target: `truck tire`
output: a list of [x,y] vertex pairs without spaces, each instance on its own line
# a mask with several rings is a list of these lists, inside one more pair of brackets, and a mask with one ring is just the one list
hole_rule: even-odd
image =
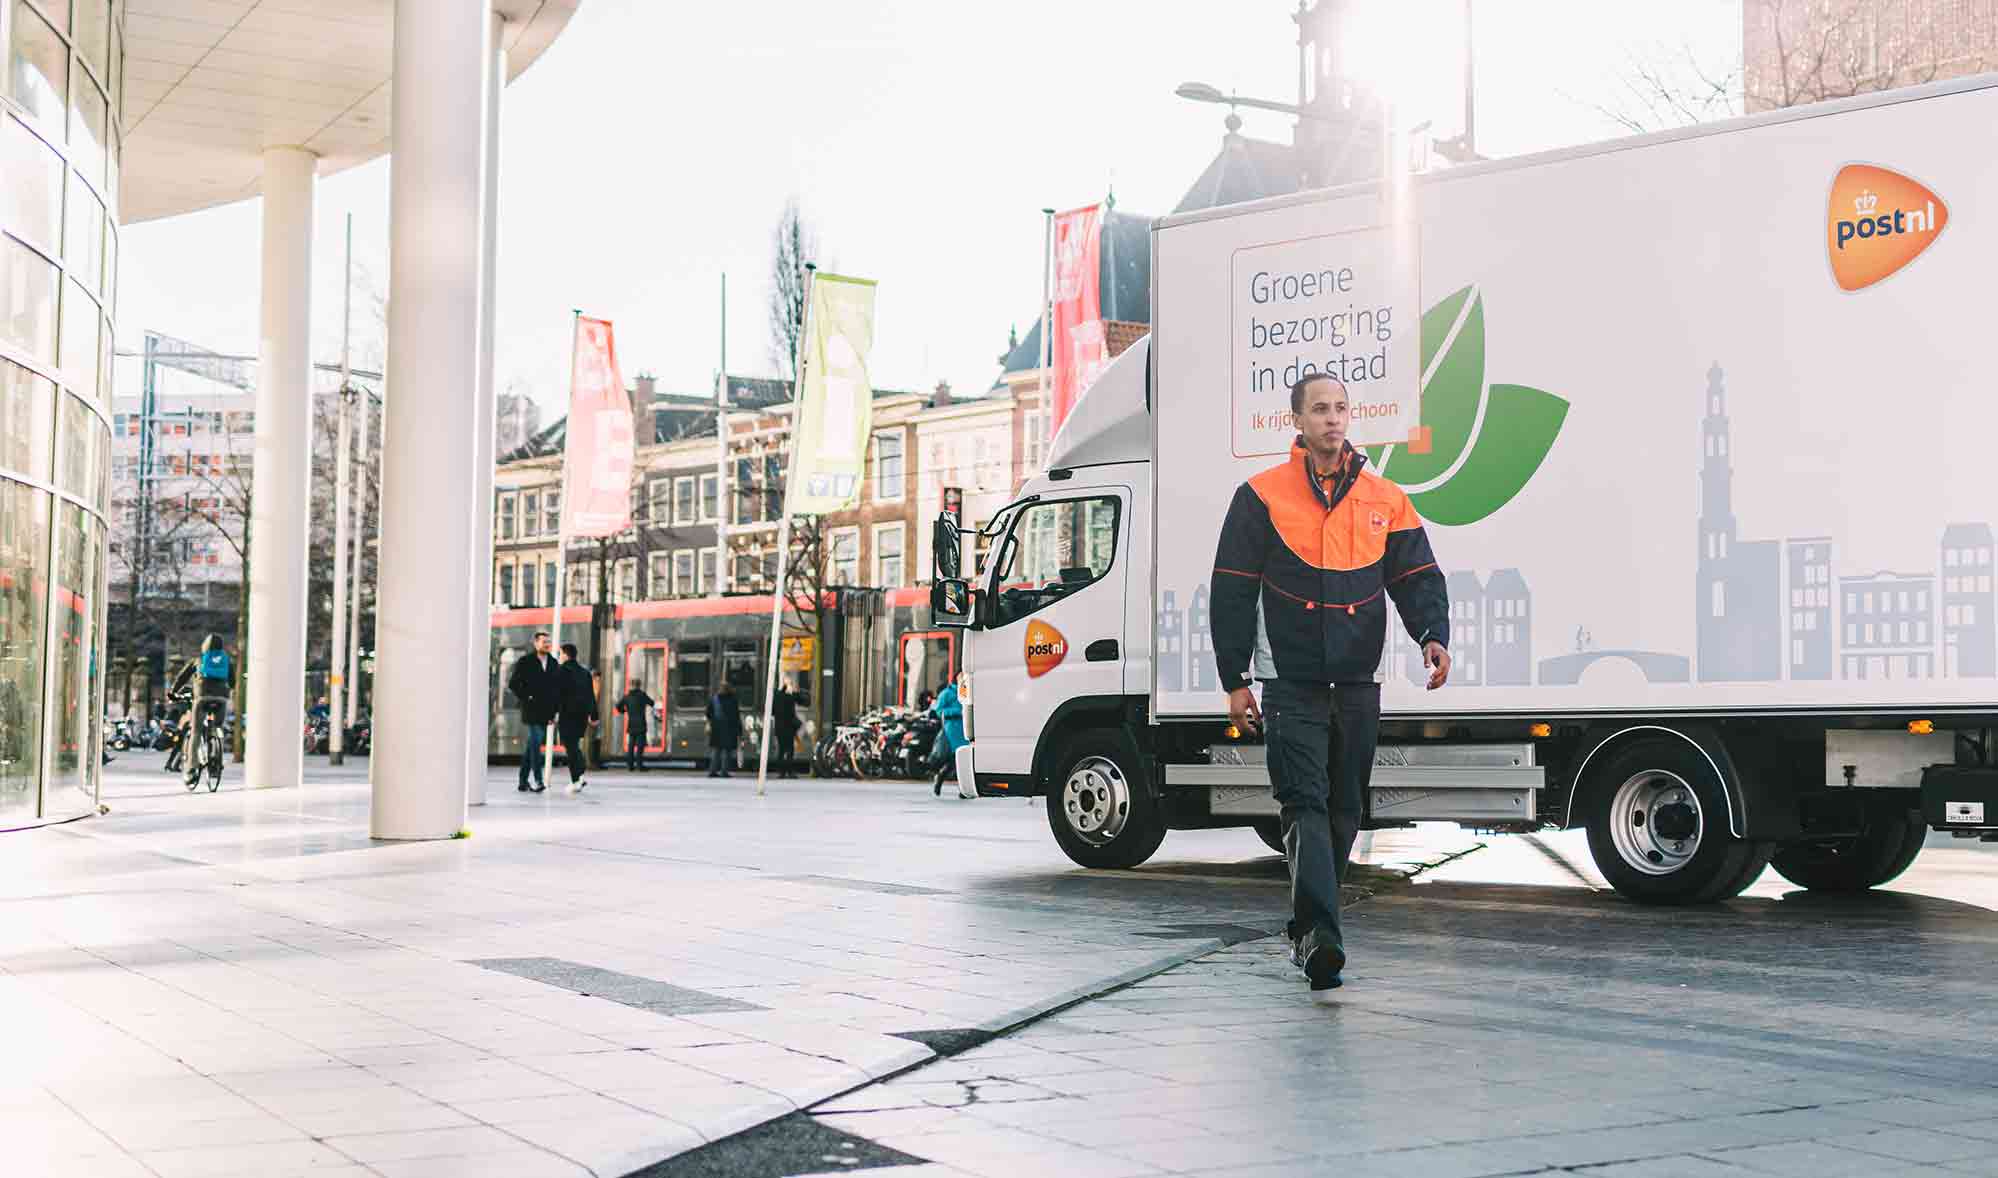
[[1784,878],[1808,890],[1847,893],[1867,890],[1893,880],[1910,866],[1924,845],[1928,827],[1910,811],[1882,806],[1870,811],[1867,831],[1854,838],[1823,842],[1794,844],[1780,848],[1773,857],[1773,866]]
[[1579,812],[1586,825],[1591,854],[1598,869],[1617,892],[1638,903],[1673,905],[1712,903],[1735,896],[1757,879],[1769,862],[1770,844],[1737,839],[1727,830],[1725,789],[1708,760],[1683,740],[1645,739],[1628,745],[1577,787]]
[[1139,770],[1139,761],[1120,732],[1109,728],[1081,731],[1066,744],[1057,758],[1046,803],[1049,824],[1059,846],[1073,862],[1088,868],[1130,868],[1145,862],[1157,849],[1166,834],[1165,816],[1153,791]]

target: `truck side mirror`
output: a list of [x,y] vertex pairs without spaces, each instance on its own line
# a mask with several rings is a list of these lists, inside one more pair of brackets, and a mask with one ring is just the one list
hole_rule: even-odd
[[959,532],[954,518],[949,512],[941,513],[933,525],[932,553],[936,581],[954,580],[961,576],[961,552]]
[[972,612],[972,594],[968,584],[964,579],[938,579],[932,586],[930,597],[933,625],[954,628],[968,628],[973,625]]

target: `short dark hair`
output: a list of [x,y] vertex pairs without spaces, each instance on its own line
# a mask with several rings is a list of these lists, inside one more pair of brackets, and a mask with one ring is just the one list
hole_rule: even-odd
[[1301,416],[1303,412],[1303,402],[1306,388],[1313,381],[1324,380],[1343,385],[1334,376],[1324,372],[1311,372],[1302,376],[1291,386],[1290,393],[1291,410],[1294,415]]
[[564,643],[561,646],[562,653],[573,659],[577,658],[578,649],[575,643]]
[[542,638],[549,637],[548,631],[536,631],[531,638],[531,642]]

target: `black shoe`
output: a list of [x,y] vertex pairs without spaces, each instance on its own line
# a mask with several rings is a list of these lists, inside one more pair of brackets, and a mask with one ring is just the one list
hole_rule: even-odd
[[529,792],[531,787],[527,782],[521,782],[517,787],[517,792]]
[[1297,942],[1293,951],[1293,962],[1301,968],[1309,982],[1311,990],[1315,992],[1339,988],[1343,983],[1340,975],[1346,960],[1342,946],[1320,942],[1318,934],[1314,932]]
[[541,783],[536,783],[531,787],[531,791],[535,793],[545,792],[545,784]]

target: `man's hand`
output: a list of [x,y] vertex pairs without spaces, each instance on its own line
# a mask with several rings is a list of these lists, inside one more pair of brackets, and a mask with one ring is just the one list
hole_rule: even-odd
[[1229,692],[1229,712],[1232,723],[1244,733],[1261,731],[1262,718],[1259,706],[1252,690],[1246,686]]
[[1451,663],[1451,657],[1447,649],[1439,642],[1431,641],[1424,645],[1424,665],[1430,669],[1430,675],[1427,685],[1428,690],[1434,690],[1444,686],[1448,679]]

